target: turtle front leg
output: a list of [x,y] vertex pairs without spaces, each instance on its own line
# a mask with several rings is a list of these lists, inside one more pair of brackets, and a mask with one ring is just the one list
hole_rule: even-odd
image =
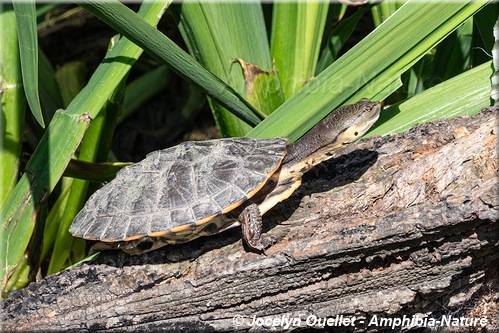
[[262,235],[262,217],[260,211],[258,207],[255,203],[251,203],[245,207],[238,217],[238,219],[241,223],[242,228],[243,238],[247,245],[251,248],[258,251],[263,251],[277,241],[276,237],[272,235]]

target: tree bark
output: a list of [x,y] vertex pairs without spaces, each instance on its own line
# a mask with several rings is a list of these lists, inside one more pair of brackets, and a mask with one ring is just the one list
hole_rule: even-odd
[[[496,110],[488,109],[473,117],[462,117],[416,126],[404,134],[368,139],[348,149],[345,154],[314,169],[305,176],[302,185],[293,196],[264,216],[268,231],[281,239],[263,254],[247,252],[240,239],[240,231],[235,229],[215,236],[202,238],[186,244],[171,246],[140,256],[128,256],[120,252],[104,252],[95,260],[51,276],[11,295],[2,304],[1,322],[5,331],[130,331],[134,330],[169,331],[232,331],[299,330],[324,327],[334,331],[374,331],[411,328],[411,323],[397,323],[397,318],[411,320],[414,329],[433,324],[429,319],[442,320],[442,315],[451,315],[455,318],[486,318],[485,329],[478,324],[474,328],[494,331],[498,328],[497,273],[499,233],[497,227],[499,216],[496,144]],[[439,329],[469,331],[464,322],[450,328],[444,322]],[[426,324],[415,321],[426,317]]]

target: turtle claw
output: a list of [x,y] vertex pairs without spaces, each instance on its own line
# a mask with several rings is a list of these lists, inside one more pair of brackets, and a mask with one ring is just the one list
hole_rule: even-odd
[[274,244],[278,241],[277,237],[273,235],[262,235],[262,218],[258,207],[255,203],[251,203],[245,207],[239,216],[239,220],[241,223],[242,228],[243,238],[245,242],[251,249],[259,252],[263,252],[267,248]]
[[274,244],[279,240],[277,236],[269,234],[270,235],[261,235],[259,239],[251,239],[251,240],[244,238],[245,243],[253,250],[260,252],[264,252],[264,250],[268,248]]

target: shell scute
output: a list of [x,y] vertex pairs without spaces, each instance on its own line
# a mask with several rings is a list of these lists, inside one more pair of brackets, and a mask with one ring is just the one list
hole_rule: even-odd
[[210,199],[204,199],[193,205],[192,206],[192,211],[197,221],[204,219],[206,217],[214,215],[218,215],[222,213],[222,212],[221,208],[217,205]]
[[144,236],[148,234],[152,228],[152,216],[148,215],[137,215],[130,218],[130,222],[127,229],[125,234],[124,237],[136,235],[137,236]]

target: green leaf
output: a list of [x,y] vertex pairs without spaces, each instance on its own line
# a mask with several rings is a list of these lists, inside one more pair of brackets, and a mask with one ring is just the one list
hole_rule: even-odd
[[0,208],[3,207],[14,188],[18,179],[22,138],[24,123],[26,101],[22,87],[22,78],[19,54],[19,50],[15,20],[15,14],[11,5],[0,3],[0,39],[2,43],[0,50],[0,89],[2,92],[0,95],[1,115],[0,120],[0,160],[2,164],[2,168],[0,174]]
[[87,71],[86,67],[84,63],[80,61],[72,61],[64,64],[58,68],[55,74],[55,77],[59,87],[62,100],[65,107],[69,105],[73,99],[79,92],[85,84]]
[[[254,125],[260,121],[259,117],[255,113],[255,109],[238,94],[234,90],[196,61],[162,33],[150,25],[141,17],[117,1],[103,1],[86,0],[79,4],[84,8],[125,36],[142,48],[150,55],[163,62],[176,72],[181,76],[199,86],[209,95],[226,107],[230,109],[241,119],[249,124]],[[133,25],[129,24],[133,21]]]
[[61,94],[52,65],[49,60],[44,54],[40,48],[39,50],[39,88],[40,100],[44,117],[48,122],[52,119],[53,115],[57,109],[65,108],[67,105],[63,104]]
[[69,178],[63,178],[61,181],[61,188],[59,196],[54,204],[51,208],[50,212],[46,220],[44,230],[42,252],[40,256],[40,261],[44,262],[53,249],[53,246],[60,228],[61,222],[64,218],[64,211],[66,206],[68,202],[69,194],[73,183],[73,179]]
[[77,147],[88,125],[88,117],[70,114],[59,109],[56,113],[40,143],[26,167],[26,172],[21,178],[3,209],[1,214],[2,220],[3,239],[0,245],[0,257],[4,259],[0,263],[0,276],[2,280],[2,291],[5,286],[7,280],[20,261],[27,246],[35,225],[36,217],[36,212],[43,203],[55,186],[66,165],[65,161],[61,159],[61,155],[71,155],[71,149],[66,150],[63,145]]
[[[283,103],[284,99],[279,82],[279,77],[277,71],[273,69],[269,71],[265,71],[256,65],[254,64],[248,63],[241,58],[237,58],[233,61],[239,63],[243,70],[245,83],[245,97],[250,103],[259,109],[264,117],[270,113]],[[241,135],[246,133],[240,133]]]
[[470,63],[470,59],[471,43],[473,27],[473,19],[467,19],[460,27],[454,31],[437,46],[432,65],[432,69],[428,76],[432,82],[431,86],[435,85],[437,80],[442,82],[465,71],[468,67]]
[[[187,2],[175,7],[175,14],[179,23],[179,28],[190,52],[202,64],[221,79],[232,87],[240,95],[245,97],[254,107],[260,118],[264,118],[283,102],[283,98],[278,77],[273,74],[273,69],[261,5],[257,3],[225,3],[203,2]],[[247,133],[251,127],[243,123],[228,110],[222,107],[215,102],[210,101],[210,105],[219,129],[223,136],[240,136]],[[249,67],[269,74],[264,81],[255,82],[253,75],[242,75],[254,72]],[[265,91],[265,94],[252,93]]]
[[382,99],[395,90],[399,84],[400,76],[437,44],[482,7],[484,3],[473,2],[467,3],[421,3],[417,1],[408,1],[373,32],[331,65],[248,134],[253,137],[288,136],[293,142],[332,110],[342,105],[357,101],[364,97]]
[[339,21],[339,22],[331,32],[327,39],[327,44],[321,54],[317,67],[316,74],[318,74],[337,59],[339,53],[353,32],[362,17],[372,6],[362,6],[352,15]]
[[493,72],[490,61],[478,67],[465,72],[440,84],[428,89],[406,101],[388,108],[382,111],[376,126],[371,129],[366,136],[379,135],[385,135],[392,132],[399,133],[404,131],[418,123],[425,123],[436,119],[445,118],[450,118],[462,115],[473,115],[479,112],[481,108],[485,107],[490,105],[490,77]]
[[38,90],[38,44],[36,18],[36,10],[35,1],[31,0],[27,0],[22,2],[14,1],[13,4],[16,15],[16,22],[19,39],[21,64],[24,88],[25,88],[26,97],[32,113],[35,118],[42,127],[45,127],[40,104]]
[[123,111],[118,120],[120,123],[131,115],[141,106],[147,101],[166,88],[166,87],[170,81],[171,74],[166,66],[160,66],[146,73],[142,76],[129,83],[126,90],[123,105]]
[[323,34],[328,11],[329,2],[278,2],[273,5],[271,44],[272,59],[275,61],[275,66],[278,72],[283,90],[284,96],[287,100],[303,87],[315,74]]
[[93,163],[77,160],[72,159],[64,173],[64,176],[69,177],[93,181],[96,182],[102,182],[109,181],[115,178],[117,172],[124,167],[133,164],[130,162],[115,162]]
[[374,24],[376,27],[378,26],[387,19],[394,13],[398,10],[398,8],[404,3],[401,1],[398,2],[394,1],[383,1],[372,8],[372,13]]
[[[106,161],[109,154],[110,146],[112,138],[121,108],[124,94],[126,75],[117,86],[105,107],[91,122],[83,140],[79,146],[79,150],[77,155],[79,160],[91,162],[96,161]],[[74,238],[69,234],[68,230],[74,217],[83,206],[87,197],[88,181],[80,179],[74,179],[71,184],[67,202],[64,208],[64,213],[59,225],[57,234],[47,270],[47,274],[55,273],[64,268],[69,260]],[[77,92],[83,87],[83,82],[78,75],[71,75],[72,79],[66,79],[68,88],[68,98],[72,99]],[[80,72],[81,65],[77,63],[70,63],[69,70],[72,72]],[[108,54],[112,52],[112,47],[117,45],[119,38],[116,36],[111,39],[111,46],[108,50]],[[82,245],[78,252],[83,253],[84,249]]]

